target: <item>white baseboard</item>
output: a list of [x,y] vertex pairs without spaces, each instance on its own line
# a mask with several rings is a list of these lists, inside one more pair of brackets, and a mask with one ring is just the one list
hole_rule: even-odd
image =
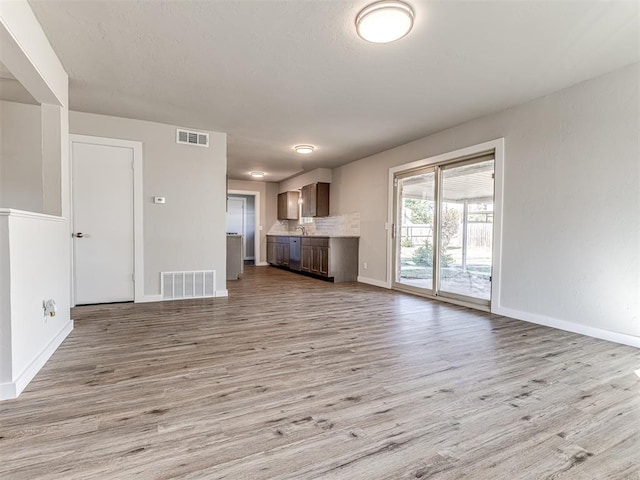
[[57,349],[74,328],[74,324],[73,320],[69,320],[61,330],[52,340],[21,374],[12,382],[0,384],[0,400],[4,400],[17,398],[36,375],[42,368]]
[[163,302],[164,301],[190,300],[203,298],[226,297],[228,296],[228,290],[224,290],[216,290],[214,294],[215,295],[211,295],[199,297],[162,298],[164,297],[160,294],[156,295],[146,295],[140,299],[136,299],[135,303]]
[[254,266],[268,266],[271,265],[267,262],[259,262]]
[[358,282],[367,284],[383,288],[389,289],[391,287],[384,281],[362,276],[358,276],[357,279]]
[[606,330],[594,327],[579,324],[542,315],[522,311],[514,309],[497,306],[491,312],[504,316],[528,322],[551,327],[567,331],[630,346],[640,348],[640,337]]
[[158,294],[154,295],[145,295],[141,298],[135,299],[134,303],[143,303],[158,302],[163,301],[162,295],[161,294]]

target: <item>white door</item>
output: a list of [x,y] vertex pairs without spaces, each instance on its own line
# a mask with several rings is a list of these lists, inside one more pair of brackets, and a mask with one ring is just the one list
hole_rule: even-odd
[[79,305],[101,303],[129,301],[134,300],[134,193],[133,150],[129,148],[77,142],[71,142],[72,163],[72,189],[75,303]]

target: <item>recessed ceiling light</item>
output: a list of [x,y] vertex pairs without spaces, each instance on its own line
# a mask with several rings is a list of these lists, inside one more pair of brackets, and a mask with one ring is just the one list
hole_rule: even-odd
[[359,36],[367,41],[375,43],[387,43],[392,42],[401,38],[408,34],[413,25],[414,15],[413,9],[407,4],[403,2],[394,0],[385,0],[374,3],[364,8],[358,15],[356,19],[356,28]]
[[294,148],[297,153],[304,154],[308,154],[313,152],[315,148],[314,146],[310,145],[298,145],[294,147]]
[[252,177],[261,178],[265,176],[265,173],[260,171],[251,171],[250,174]]

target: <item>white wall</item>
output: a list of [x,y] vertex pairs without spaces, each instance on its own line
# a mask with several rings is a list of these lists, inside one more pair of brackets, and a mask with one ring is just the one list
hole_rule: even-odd
[[303,186],[319,182],[330,183],[332,182],[332,170],[325,168],[319,168],[306,172],[305,172],[280,182],[279,189],[280,193],[288,191],[300,190]]
[[[0,288],[0,386],[0,399],[13,398],[19,394],[73,328],[69,310],[70,287],[70,245],[68,179],[68,77],[46,38],[29,5],[25,0],[0,2],[0,60],[41,106],[36,108],[42,130],[37,140],[42,150],[38,169],[40,176],[40,195],[32,191],[24,200],[34,204],[25,206],[40,211],[57,213],[53,216],[5,209],[0,209]],[[52,297],[58,304],[58,314],[44,323],[42,301]],[[33,179],[29,178],[23,186],[29,189]],[[19,161],[22,151],[10,162]]]
[[[43,365],[72,329],[70,318],[68,273],[69,269],[69,256],[60,253],[68,251],[68,232],[67,221],[60,217],[14,211],[0,210],[0,243],[3,256],[0,267],[7,277],[2,283],[3,291],[8,294],[3,300],[2,315],[8,315],[2,325],[0,344],[3,351],[0,372],[0,398],[12,398],[17,396]],[[54,317],[45,317],[43,313],[43,300],[54,299],[59,309]]]
[[[176,126],[123,118],[78,112],[70,112],[70,133],[139,141],[143,143],[144,239],[145,295],[154,296],[160,294],[160,271],[216,270],[216,289],[219,295],[226,294],[226,133],[210,132],[210,148],[176,144]],[[166,196],[166,204],[153,204],[153,196]]]
[[[635,64],[522,105],[457,126],[385,152],[334,169],[331,190],[332,213],[361,213],[360,275],[382,282],[387,280],[386,264],[388,185],[389,168],[501,137],[505,138],[504,202],[501,305],[495,310],[519,318],[562,325],[569,329],[576,325],[586,333],[593,329],[640,337],[640,139],[640,65]],[[362,270],[363,261],[368,263],[368,270]]]
[[34,105],[17,103],[4,101],[0,101],[0,207],[9,208],[38,212],[43,212],[43,184],[41,107]]

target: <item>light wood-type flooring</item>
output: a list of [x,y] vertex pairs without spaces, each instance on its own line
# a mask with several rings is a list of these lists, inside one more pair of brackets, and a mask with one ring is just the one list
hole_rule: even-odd
[[633,370],[640,369],[640,350],[357,283],[332,284],[267,267],[247,267],[243,280],[229,283],[229,298],[145,304],[124,304],[75,308],[75,330],[18,399],[0,403],[0,479],[26,479],[332,479],[367,480],[438,479],[443,480],[638,479],[640,470],[640,379]]

